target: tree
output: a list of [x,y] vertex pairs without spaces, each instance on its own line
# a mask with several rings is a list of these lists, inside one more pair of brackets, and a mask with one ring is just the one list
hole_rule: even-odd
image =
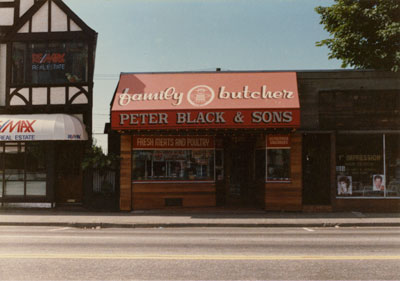
[[84,158],[81,165],[82,169],[86,170],[90,169],[98,171],[101,178],[101,191],[107,193],[110,188],[110,183],[107,182],[106,178],[107,172],[113,170],[117,169],[120,157],[116,155],[111,153],[107,155],[104,153],[101,147],[96,145],[97,144],[92,144],[92,146],[86,150]]
[[119,159],[121,159],[116,155],[111,153],[107,155],[105,154],[104,153],[101,147],[96,145],[97,144],[93,144],[90,148],[86,150],[84,158],[81,165],[83,170],[89,169],[90,168],[99,170],[102,174],[109,170],[114,169],[117,167]]
[[366,69],[389,70],[396,72],[400,70],[400,0],[335,0],[335,4],[329,7],[316,7],[315,10],[321,17],[320,23],[324,25],[324,28],[334,37],[316,42],[317,47],[326,45],[330,49],[329,60],[334,58],[342,60],[342,67],[350,66],[361,69]]

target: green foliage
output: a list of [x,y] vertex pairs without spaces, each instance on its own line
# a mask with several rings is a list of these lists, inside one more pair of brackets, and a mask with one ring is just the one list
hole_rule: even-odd
[[328,31],[333,37],[328,39],[322,40],[316,43],[317,46],[326,46],[330,49],[329,60],[334,58],[342,60],[342,67],[352,66],[356,68],[365,69],[390,70],[396,72],[400,70],[400,0],[335,0],[335,4],[330,7],[316,7],[315,10],[321,17],[320,23],[324,25],[324,29]]
[[113,154],[105,155],[101,147],[94,144],[93,144],[90,149],[87,150],[84,158],[81,165],[84,170],[91,168],[99,170],[100,174],[104,174],[107,170],[114,169],[116,169],[119,161],[119,157],[117,155]]

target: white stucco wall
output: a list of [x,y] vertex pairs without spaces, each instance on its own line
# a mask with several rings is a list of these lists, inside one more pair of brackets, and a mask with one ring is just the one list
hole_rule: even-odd
[[52,10],[51,22],[51,26],[52,32],[59,32],[68,31],[68,20],[67,16],[56,4],[52,2],[51,10]]
[[41,7],[37,13],[33,16],[32,21],[32,32],[48,32],[48,10],[49,4],[47,3]]
[[0,25],[5,26],[10,26],[14,24],[14,8],[1,8],[0,11]]
[[20,13],[19,17],[22,17],[28,9],[34,5],[34,0],[20,0]]

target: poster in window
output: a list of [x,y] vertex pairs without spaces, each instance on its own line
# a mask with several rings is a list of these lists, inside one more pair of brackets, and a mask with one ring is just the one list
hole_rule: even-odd
[[376,191],[384,191],[385,189],[385,176],[382,174],[376,174],[378,175],[373,175],[373,190]]
[[350,176],[338,176],[337,179],[337,191],[338,195],[351,195],[352,193],[352,177]]

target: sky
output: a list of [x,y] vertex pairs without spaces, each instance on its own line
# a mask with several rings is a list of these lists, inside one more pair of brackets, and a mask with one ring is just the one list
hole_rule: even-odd
[[296,70],[339,69],[341,61],[328,59],[329,50],[325,47],[316,47],[315,42],[330,37],[320,23],[320,17],[313,9],[318,6],[330,6],[334,0],[83,0],[63,0],[67,5],[88,25],[98,33],[95,68],[94,86],[93,131],[97,143],[107,153],[107,137],[103,134],[105,122],[109,122],[110,103],[121,72],[212,71],[220,67],[222,71],[259,70]]

